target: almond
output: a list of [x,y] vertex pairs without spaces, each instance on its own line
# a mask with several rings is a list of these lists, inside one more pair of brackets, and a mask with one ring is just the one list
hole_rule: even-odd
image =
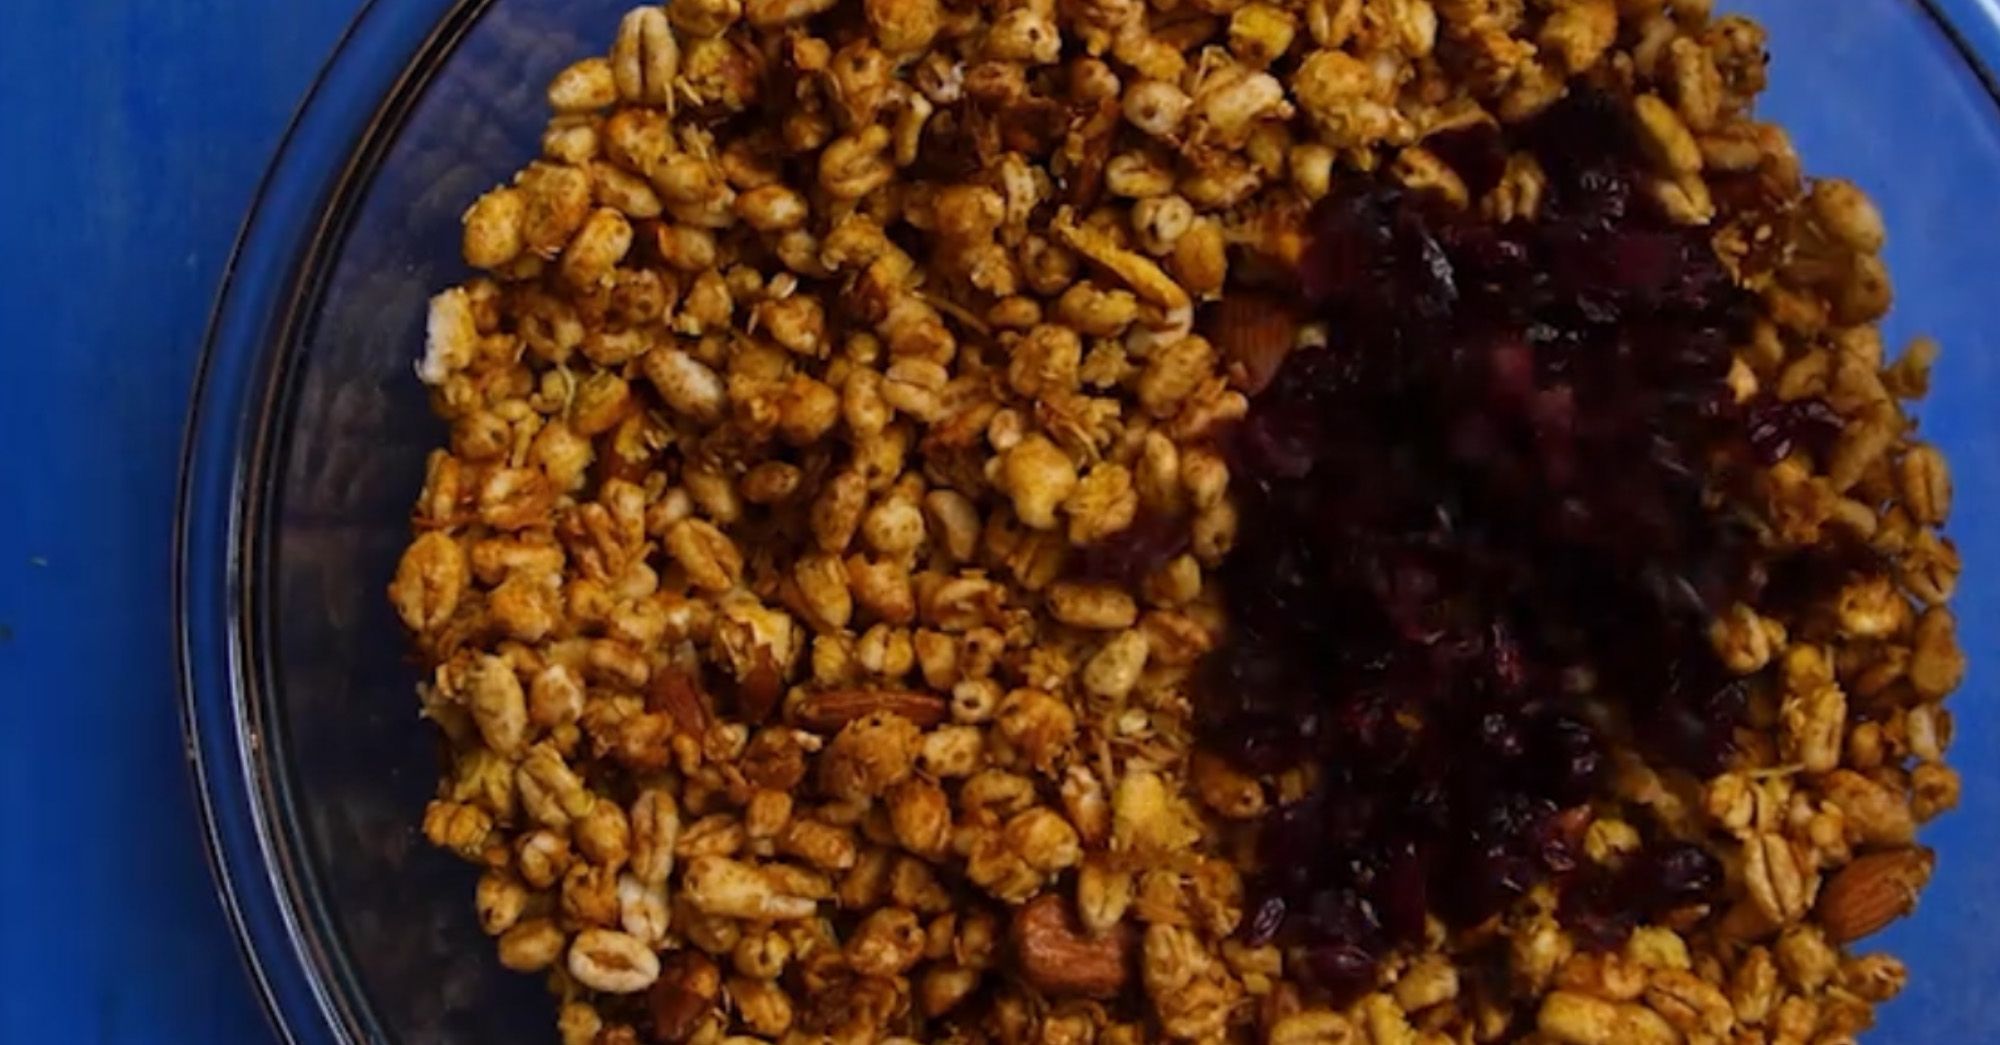
[[841,689],[806,694],[794,708],[794,717],[801,726],[821,732],[837,731],[850,722],[878,712],[897,714],[924,728],[937,725],[946,718],[948,707],[943,697],[917,691],[889,689]]
[[1206,307],[1203,326],[1227,363],[1227,371],[1231,384],[1251,395],[1261,392],[1270,382],[1295,345],[1299,324],[1297,318],[1283,300],[1273,295],[1235,291]]
[[1847,943],[1870,935],[1914,909],[1918,894],[1930,877],[1935,855],[1928,848],[1916,847],[1865,854],[1838,872],[1827,885],[1818,905],[1819,916],[1829,938],[1836,943]]
[[1101,936],[1091,936],[1079,926],[1063,897],[1045,894],[1016,910],[1010,933],[1024,976],[1038,989],[1051,996],[1087,997],[1107,1000],[1119,995],[1130,975],[1132,943],[1129,927],[1121,923]]

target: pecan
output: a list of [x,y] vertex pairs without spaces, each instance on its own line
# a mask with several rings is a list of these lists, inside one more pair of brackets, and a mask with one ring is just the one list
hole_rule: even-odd
[[897,714],[926,729],[945,720],[948,708],[944,699],[935,695],[911,690],[883,689],[840,689],[806,694],[794,708],[794,718],[801,725],[819,732],[836,731],[851,722],[877,712]]
[[1928,880],[1935,860],[1931,850],[1922,846],[1863,855],[1836,874],[1828,884],[1817,908],[1828,938],[1840,944],[1867,937],[1914,909],[1919,891]]
[[759,650],[756,662],[738,684],[737,699],[747,718],[752,722],[761,722],[767,719],[782,693],[784,679],[782,673],[768,652]]
[[713,719],[711,697],[685,672],[670,667],[654,672],[646,697],[649,708],[667,713],[680,731],[699,737],[704,734]]
[[1078,925],[1065,901],[1059,896],[1046,894],[1017,909],[1010,932],[1023,975],[1042,992],[1054,996],[1079,996],[1103,999],[1115,998],[1130,977],[1133,945],[1129,926],[1120,923],[1104,935],[1091,936]]
[[693,1034],[703,1016],[712,1009],[721,988],[720,970],[712,960],[696,951],[683,951],[663,961],[660,978],[647,994],[647,1007],[652,1018],[654,1041],[668,1043],[685,1041]]

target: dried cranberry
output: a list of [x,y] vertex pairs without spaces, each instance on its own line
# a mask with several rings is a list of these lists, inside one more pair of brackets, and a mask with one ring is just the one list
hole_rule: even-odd
[[1720,861],[1700,846],[1684,842],[1654,843],[1629,856],[1617,871],[1596,870],[1585,879],[1572,883],[1563,896],[1559,911],[1562,920],[1586,947],[1599,950],[1616,948],[1637,924],[1660,917],[1676,909],[1709,902],[1722,881]]
[[1473,195],[1483,195],[1501,180],[1507,157],[1506,144],[1497,125],[1482,121],[1460,129],[1434,134],[1424,142],[1425,147],[1444,161],[1458,173]]
[[1583,802],[1593,794],[1604,773],[1607,761],[1602,738],[1589,725],[1570,715],[1552,715],[1539,725],[1536,749],[1536,763],[1541,769],[1546,792],[1561,801]]
[[1782,401],[1767,397],[1757,400],[1749,409],[1747,436],[1750,445],[1762,463],[1774,464],[1797,450],[1803,450],[1817,457],[1824,457],[1840,433],[1842,423],[1838,414],[1822,399],[1811,397],[1793,401]]
[[1086,575],[1135,587],[1148,576],[1185,550],[1190,542],[1190,534],[1184,521],[1151,513],[1141,515],[1126,529],[1111,534],[1086,547],[1083,552],[1082,572]]
[[1347,942],[1332,942],[1310,946],[1305,953],[1306,964],[1305,973],[1315,984],[1339,1001],[1347,1001],[1357,998],[1374,986],[1378,956],[1355,944]]
[[1701,901],[1710,895],[1722,881],[1720,862],[1711,854],[1698,846],[1687,844],[1675,844],[1650,852],[1642,863],[1653,903],[1660,908]]
[[1287,903],[1282,896],[1271,895],[1263,898],[1253,909],[1245,925],[1244,934],[1246,941],[1253,946],[1261,946],[1268,943],[1275,937],[1285,921],[1288,911]]

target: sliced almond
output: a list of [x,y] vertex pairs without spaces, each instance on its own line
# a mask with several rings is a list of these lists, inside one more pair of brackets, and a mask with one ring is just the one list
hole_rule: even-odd
[[805,694],[792,712],[799,725],[821,732],[833,732],[853,721],[878,712],[895,713],[925,729],[945,721],[948,709],[943,697],[918,691],[891,689],[841,689]]

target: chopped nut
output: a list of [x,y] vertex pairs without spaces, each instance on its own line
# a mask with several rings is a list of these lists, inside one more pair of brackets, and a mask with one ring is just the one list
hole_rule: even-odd
[[893,715],[922,727],[934,726],[946,718],[947,706],[943,699],[931,694],[908,690],[851,689],[807,693],[793,709],[793,717],[801,725],[819,732],[834,733],[851,723],[878,714]]
[[1053,996],[1112,998],[1120,992],[1131,976],[1132,946],[1129,931],[1122,926],[1095,938],[1080,930],[1061,898],[1045,895],[1017,909],[1009,932],[1024,975],[1035,987]]
[[[1763,30],[1702,0],[1161,0],[1063,0],[957,10],[924,0],[678,0],[625,13],[607,49],[556,74],[538,158],[465,210],[458,248],[479,276],[430,300],[418,373],[449,433],[427,467],[388,597],[428,668],[421,708],[447,739],[451,763],[422,819],[425,838],[480,866],[476,908],[506,967],[549,974],[565,1045],[771,1040],[1222,1041],[1428,1045],[1530,1036],[1551,1042],[1846,1041],[1904,984],[1901,964],[1841,949],[1909,909],[1931,866],[1914,830],[1961,799],[1944,699],[1967,670],[1949,602],[1964,564],[1942,533],[1953,489],[1942,452],[1920,441],[1903,402],[1927,391],[1937,348],[1921,340],[1892,360],[1876,324],[1891,303],[1881,211],[1848,181],[1807,178],[1784,131],[1749,116],[1767,77]],[[1685,243],[1709,243],[1749,312],[1741,344],[1709,374],[1760,432],[1711,485],[1776,583],[1736,589],[1707,625],[1708,649],[1746,705],[1694,709],[1734,745],[1730,771],[1703,777],[1664,744],[1642,757],[1592,711],[1581,716],[1609,744],[1604,788],[1562,798],[1540,847],[1590,864],[1523,890],[1476,928],[1420,911],[1349,1008],[1332,1012],[1303,969],[1320,941],[1249,946],[1238,928],[1292,932],[1258,908],[1257,822],[1341,786],[1322,765],[1235,764],[1211,743],[1209,652],[1235,640],[1236,579],[1216,572],[1268,522],[1254,514],[1266,396],[1307,357],[1346,352],[1359,327],[1307,321],[1275,286],[1313,261],[1325,207],[1368,183],[1457,210],[1464,227],[1574,222],[1576,171],[1519,124],[1589,91],[1624,109],[1646,169],[1617,171]],[[1588,947],[1567,903],[1590,875],[1646,871],[1665,845],[1707,848],[1723,868],[1704,902],[1654,911],[1617,946]],[[1533,366],[1523,429],[1466,437],[1563,442],[1566,412]],[[1428,709],[1398,703],[1389,719],[1319,727],[1438,736]],[[1615,694],[1602,662],[1543,682]],[[1468,974],[1468,948],[1507,956],[1507,984]],[[1431,627],[1436,593],[1413,589],[1400,627]],[[1836,542],[1845,574],[1793,585]],[[1349,883],[1384,918],[1380,886]]]
[[[703,1016],[712,1009],[722,986],[720,972],[715,963],[703,955],[682,951],[663,960],[659,979],[647,993],[647,1009],[652,1019],[655,1036],[663,1041],[683,1041],[692,1037]],[[739,1006],[744,1005],[744,998],[738,997]]]

